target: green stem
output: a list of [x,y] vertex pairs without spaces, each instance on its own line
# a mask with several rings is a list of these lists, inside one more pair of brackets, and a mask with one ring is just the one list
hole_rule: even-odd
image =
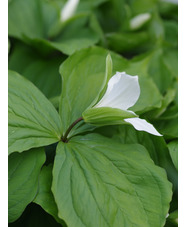
[[68,142],[67,137],[70,132],[75,125],[79,122],[83,120],[83,118],[81,117],[79,118],[70,125],[65,134],[63,138],[62,136],[61,140],[64,142]]

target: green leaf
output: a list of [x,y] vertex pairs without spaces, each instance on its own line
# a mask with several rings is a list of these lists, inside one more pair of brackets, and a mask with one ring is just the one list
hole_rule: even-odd
[[45,154],[43,149],[41,148],[36,148],[38,149],[33,149],[26,152],[21,153],[14,153],[9,156],[8,175],[9,197],[8,208],[9,206],[9,222],[12,222],[16,220],[21,215],[25,208],[34,198],[37,192],[38,186],[38,181],[40,170],[45,161]]
[[155,10],[157,6],[156,5],[157,0],[150,0],[147,2],[146,0],[142,0],[138,1],[129,0],[129,3],[130,7],[134,14],[140,14],[146,12],[150,12],[154,10],[154,8]]
[[41,60],[35,61],[31,63],[30,64],[23,73],[23,75],[35,84],[46,96],[46,97],[50,98],[60,94],[61,90],[61,80],[58,70],[59,72],[59,67],[62,61],[61,60],[63,59],[55,58],[54,59],[44,60],[43,59]]
[[165,33],[165,39],[168,44],[170,44],[177,49],[178,47],[178,22],[173,20],[164,20],[163,23],[164,23]]
[[168,48],[170,49],[166,49],[163,54],[163,62],[168,71],[170,75],[170,77],[174,77],[176,80],[178,77],[178,49],[176,48]]
[[52,170],[53,166],[51,165],[47,165],[49,166],[44,166],[41,171],[39,178],[39,186],[37,194],[33,202],[37,203],[39,205],[48,213],[54,217],[57,222],[62,224],[63,226],[64,224],[64,223],[58,216],[58,211],[57,206],[55,202],[54,197],[51,190],[52,180]]
[[[164,93],[170,86],[172,82],[176,69],[172,70],[172,68],[176,67],[176,63],[177,59],[175,57],[174,60],[175,60],[174,63],[172,62],[173,67],[172,65],[171,67],[169,62],[171,59],[171,52],[169,51],[163,52],[163,50],[161,49],[155,52],[150,60],[148,68],[148,71],[153,80],[154,81],[161,92],[162,93]],[[176,54],[175,51],[174,54]]]
[[149,36],[147,32],[129,32],[121,33],[108,33],[106,36],[109,48],[119,53],[127,52],[132,51],[137,51],[135,50],[141,46],[141,45],[146,44],[149,39]]
[[109,1],[107,0],[93,0],[95,1],[89,0],[81,0],[79,3],[77,10],[77,12],[80,12],[90,10],[104,3],[105,2]]
[[120,63],[116,66],[118,67],[119,65],[120,70],[125,72],[130,75],[138,75],[139,79],[140,89],[140,96],[138,100],[134,106],[130,108],[131,110],[140,114],[156,108],[159,108],[162,104],[162,98],[161,94],[153,80],[148,72],[149,62],[152,57],[154,53],[155,52],[148,52],[148,53],[141,55],[138,56],[132,59],[126,64],[122,63],[122,60],[118,61]]
[[[162,103],[162,97],[160,93],[152,79],[148,77],[143,76],[139,76],[140,92],[140,96],[138,100],[134,106],[129,109],[131,110],[138,113],[139,114],[144,113],[150,110],[161,107]],[[127,73],[127,70],[126,71]]]
[[173,162],[177,170],[178,170],[178,141],[176,140],[173,141],[168,144],[169,151]]
[[147,152],[141,145],[122,145],[99,135],[93,134],[80,137],[75,137],[67,143],[60,142],[57,148],[57,152],[54,164],[52,189],[59,211],[59,217],[64,219],[68,225],[72,227],[95,226],[99,227],[110,226],[134,226],[138,227],[163,226],[165,222],[165,218],[169,208],[169,204],[172,194],[171,189],[171,185],[167,180],[166,175],[164,170],[154,165]]
[[93,27],[92,29],[91,20],[91,14],[87,13],[83,13],[81,14],[73,17],[67,21],[66,20],[65,24],[61,24],[60,22],[59,27],[55,33],[50,35],[49,38],[50,41],[46,40],[37,40],[33,41],[44,43],[43,44],[56,49],[68,55],[72,54],[76,51],[81,49],[86,48],[95,44],[99,41],[99,36]]
[[19,73],[30,80],[32,82],[42,91],[47,98],[50,98],[60,94],[61,90],[61,78],[59,72],[59,67],[64,58],[63,56],[55,56],[53,55],[44,57],[42,56],[30,47],[21,43],[17,43],[14,47],[13,51],[9,59],[9,69],[15,71]]
[[100,39],[100,46],[106,47],[106,41],[104,33],[100,24],[95,14],[93,13],[91,13],[90,16],[90,26],[93,30],[93,32],[94,30],[99,37]]
[[157,118],[163,114],[166,110],[169,105],[176,97],[176,89],[167,89],[167,91],[163,98],[161,107],[156,110],[153,110],[147,113],[147,115],[151,118]]
[[107,107],[101,107],[97,108],[91,108],[85,111],[82,115],[85,122],[90,123],[94,125],[105,125],[120,124],[124,124],[124,119],[127,118],[131,118],[136,117],[136,114],[132,113],[133,112],[126,111],[119,109]]
[[25,35],[26,36],[32,38],[44,37],[44,33],[42,15],[40,4],[41,2],[37,0],[15,0],[17,1],[13,1],[9,2],[8,13],[8,21],[9,21],[8,25],[9,35],[18,38],[23,39]]
[[59,109],[60,115],[62,120],[63,128],[63,132],[66,131],[69,126],[73,122],[78,118],[81,117],[83,111],[85,111],[88,107],[92,105],[96,102],[98,97],[106,82],[105,77],[105,60],[108,53],[107,51],[101,48],[93,47],[94,48],[89,48],[78,52],[69,57],[60,67],[60,73],[62,76],[63,85],[62,83],[62,92]]
[[51,41],[45,40],[45,43],[50,46],[68,55],[70,55],[77,51],[87,47],[92,46],[98,42],[99,41],[99,37],[91,26],[91,15],[90,15],[86,13],[81,16],[70,19],[70,21],[65,26],[59,34],[59,35],[52,39]]
[[21,74],[23,73],[25,69],[29,66],[30,62],[31,62],[34,60],[36,60],[36,62],[39,58],[39,56],[37,52],[27,45],[26,45],[21,42],[15,42],[14,45],[14,47],[9,57],[8,65],[9,69],[17,72]]
[[[9,3],[9,36],[17,38],[35,47],[41,51],[51,51],[52,49],[56,49],[68,55],[70,55],[76,51],[93,45],[99,41],[99,38],[95,31],[89,26],[90,20],[90,15],[86,13],[83,14],[70,19],[68,23],[61,25],[60,18],[60,12],[62,8],[62,4],[58,4],[57,2],[47,2],[39,0],[17,0]],[[50,34],[52,29],[54,29],[60,22],[59,29],[57,26],[57,33],[54,37]],[[20,9],[22,9],[22,13],[20,15]]]
[[178,107],[177,105],[173,105],[168,108],[167,109],[160,117],[154,120],[153,124],[160,133],[167,139],[177,139],[178,137]]
[[60,140],[61,136],[61,123],[60,118],[57,112],[54,107],[48,99],[29,81],[15,72],[9,70],[9,154],[16,151],[21,152],[30,148],[48,145],[56,142]]
[[144,146],[147,150],[152,159],[155,163],[157,165],[158,165],[166,170],[168,177],[168,179],[172,182],[174,187],[173,190],[177,190],[178,184],[178,177],[177,172],[173,164],[168,150],[167,145],[163,137],[158,137],[150,134],[146,132],[140,131],[135,130],[131,125],[121,125],[117,126],[110,126],[97,128],[97,129],[92,132],[97,133],[98,133],[104,136],[108,137],[117,142],[124,144],[139,144]]

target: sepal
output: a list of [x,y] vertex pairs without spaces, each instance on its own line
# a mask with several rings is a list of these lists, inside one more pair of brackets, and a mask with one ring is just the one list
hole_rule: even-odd
[[137,117],[137,115],[131,111],[123,110],[115,108],[107,107],[100,107],[98,108],[91,108],[84,111],[82,115],[84,120],[86,123],[90,123],[94,125],[107,125],[120,124],[124,124],[124,119],[132,118]]

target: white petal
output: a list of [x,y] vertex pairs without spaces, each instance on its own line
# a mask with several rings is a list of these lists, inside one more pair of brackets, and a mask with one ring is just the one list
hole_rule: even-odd
[[151,134],[158,136],[162,136],[154,127],[154,126],[146,121],[146,120],[138,118],[127,118],[129,119],[124,119],[124,121],[126,121],[128,123],[132,124],[135,129],[141,131],[145,131]]
[[70,18],[73,14],[74,14],[79,2],[79,0],[68,0],[67,2],[61,11],[61,21],[63,22]]
[[138,76],[132,76],[128,75],[124,72],[118,72],[109,80],[108,85],[106,92],[102,98],[95,106],[96,107],[107,107],[116,108],[124,110],[126,110],[130,107],[134,105],[138,99],[140,95],[140,88],[138,80]]
[[130,20],[130,28],[133,29],[137,29],[139,28],[144,24],[151,18],[151,14],[147,13],[143,13],[145,14],[140,14],[136,16]]

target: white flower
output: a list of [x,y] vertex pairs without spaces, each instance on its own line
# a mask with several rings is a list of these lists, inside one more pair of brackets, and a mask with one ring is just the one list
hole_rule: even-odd
[[72,16],[75,12],[79,2],[79,0],[68,0],[67,2],[61,11],[61,21],[63,22],[67,20],[71,17],[72,17]]
[[134,17],[130,20],[130,28],[133,30],[137,29],[141,27],[143,25],[148,21],[150,20],[151,16],[151,14],[147,13],[143,13],[145,14],[140,14]]
[[[132,76],[128,75],[124,72],[118,72],[109,80],[107,89],[103,97],[102,98],[93,108],[105,107],[109,107],[119,109],[130,112],[133,112],[127,109],[131,107],[137,102],[137,101],[140,95],[140,88],[138,80],[138,76]],[[145,131],[152,134],[157,136],[161,136],[153,126],[153,125],[147,122],[146,120],[138,118],[139,117],[135,117],[133,118],[128,118],[124,119],[125,122],[131,124],[136,129],[140,131]]]

